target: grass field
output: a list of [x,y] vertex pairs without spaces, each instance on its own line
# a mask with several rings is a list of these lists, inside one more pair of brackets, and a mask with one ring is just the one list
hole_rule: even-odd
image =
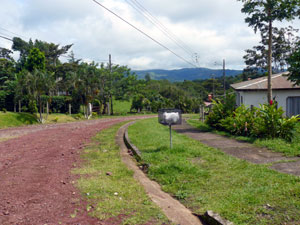
[[[15,127],[27,125],[38,124],[37,119],[39,116],[38,114],[34,115],[29,113],[21,113],[5,112],[7,113],[0,112],[0,129],[11,127]],[[45,123],[47,124],[52,123],[57,123],[72,122],[79,121],[72,116],[71,116],[64,114],[49,114],[49,115]],[[45,119],[46,115],[42,115],[44,116]]]
[[36,124],[37,122],[35,115],[30,114],[26,113],[19,113],[5,112],[7,113],[0,112],[0,129],[3,128],[13,127],[25,125]]
[[125,115],[130,112],[131,105],[131,101],[126,101],[114,100],[113,103],[114,114],[119,115]]
[[191,125],[203,131],[207,131],[216,133],[225,136],[239,140],[248,142],[260,147],[265,147],[275,152],[285,153],[284,154],[284,155],[289,156],[300,156],[300,123],[297,124],[295,132],[295,136],[293,140],[290,142],[288,142],[284,140],[279,138],[271,139],[263,139],[247,137],[239,136],[235,136],[230,134],[226,132],[218,131],[211,128],[206,124],[201,122],[195,119],[191,119],[187,121]]
[[223,217],[237,224],[300,224],[300,178],[291,175],[283,174],[269,169],[267,165],[257,165],[246,162],[227,155],[220,151],[204,145],[181,134],[173,133],[173,149],[169,149],[169,129],[157,123],[157,118],[140,121],[133,125],[129,129],[129,136],[132,142],[141,150],[143,160],[150,165],[148,176],[161,184],[163,190],[173,195],[194,212],[198,214],[202,214],[208,210],[212,210],[218,213]]
[[[148,197],[143,189],[133,177],[133,172],[129,170],[121,160],[119,152],[120,151],[119,147],[115,144],[115,136],[117,131],[121,125],[119,124],[98,134],[93,140],[92,144],[84,150],[82,157],[84,160],[84,165],[80,168],[73,171],[76,174],[82,175],[78,181],[77,185],[81,192],[86,197],[89,204],[87,208],[92,216],[96,217],[102,220],[108,219],[112,217],[120,216],[124,219],[123,224],[131,225],[136,224],[158,224],[168,223],[167,219],[157,206],[154,205]],[[107,176],[105,172],[110,172],[112,176]]]

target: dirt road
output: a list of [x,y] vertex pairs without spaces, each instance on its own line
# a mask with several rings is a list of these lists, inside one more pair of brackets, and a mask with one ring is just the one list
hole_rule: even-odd
[[117,123],[142,117],[122,117],[124,118],[105,119],[63,124],[33,126],[0,130],[0,138],[9,138],[13,136],[14,138],[0,142],[0,224],[4,225],[9,224],[79,224],[83,225],[88,224],[112,224],[108,221],[99,221],[88,216],[86,210],[86,205],[83,201],[80,194],[74,186],[75,176],[71,174],[72,168],[78,167],[80,160],[80,153],[83,148],[96,133]]

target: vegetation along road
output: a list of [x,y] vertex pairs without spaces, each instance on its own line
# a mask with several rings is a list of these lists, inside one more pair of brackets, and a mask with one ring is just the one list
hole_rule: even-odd
[[[92,136],[96,135],[100,131],[113,125],[121,122],[143,117],[126,117],[110,119],[104,119],[63,124],[56,124],[5,129],[0,131],[0,136],[11,135],[13,134],[18,137],[0,142],[0,200],[0,224],[96,224],[100,224],[98,220],[88,216],[86,206],[83,201],[79,192],[75,184],[78,177],[75,173],[71,173],[71,170],[77,167],[81,162],[80,155],[83,149],[89,142]],[[101,224],[112,224],[110,221],[106,222],[102,220]]]

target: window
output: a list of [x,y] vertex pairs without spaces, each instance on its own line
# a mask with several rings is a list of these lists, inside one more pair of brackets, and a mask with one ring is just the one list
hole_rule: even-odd
[[243,96],[241,96],[241,104],[244,104],[243,100]]
[[286,111],[286,116],[289,117],[293,116],[294,115],[299,115],[300,113],[300,97],[289,97],[287,98]]

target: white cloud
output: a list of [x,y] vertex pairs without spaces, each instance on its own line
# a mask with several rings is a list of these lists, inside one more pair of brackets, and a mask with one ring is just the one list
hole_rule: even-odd
[[[175,56],[102,8],[97,5],[91,0],[25,0],[1,0],[0,17],[1,22],[0,33],[10,37],[17,36],[1,29],[1,27],[16,33],[26,40],[30,37],[63,45],[74,43],[73,50],[76,57],[88,60],[102,61],[108,58],[108,54],[112,54],[113,62],[118,64],[127,65],[133,69],[161,68],[166,69],[186,67],[191,66]],[[196,1],[192,0],[147,0],[139,1],[150,12],[189,47],[193,53],[198,53],[200,66],[214,67],[214,62],[226,58],[228,68],[243,68],[243,60],[244,50],[253,46],[259,42],[259,36],[254,34],[253,30],[244,23],[244,16],[240,11],[242,3],[234,0],[213,0],[209,1],[203,0]],[[115,12],[175,52],[189,61],[192,61],[192,56],[188,54],[166,37],[155,27],[129,5],[127,0],[99,0],[99,2]],[[0,38],[0,46],[8,48],[12,43]],[[300,28],[299,20],[294,26]]]

